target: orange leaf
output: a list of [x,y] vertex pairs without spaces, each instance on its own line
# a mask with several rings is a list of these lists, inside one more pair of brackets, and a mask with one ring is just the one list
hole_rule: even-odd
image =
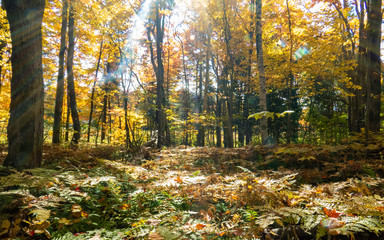
[[323,210],[325,214],[329,217],[333,218],[337,218],[343,213],[338,212],[337,213],[335,209],[331,210],[328,210],[328,209],[324,207]]
[[176,179],[174,179],[176,182],[181,183],[184,181],[178,176]]
[[200,230],[206,227],[206,225],[202,224],[198,223],[200,224],[196,224],[195,228],[199,230]]

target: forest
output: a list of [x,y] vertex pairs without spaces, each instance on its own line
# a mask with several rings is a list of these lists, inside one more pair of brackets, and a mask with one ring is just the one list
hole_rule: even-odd
[[384,136],[381,129],[383,117],[382,27],[384,8],[380,0],[52,0],[2,0],[0,14],[0,239],[264,239],[384,240]]

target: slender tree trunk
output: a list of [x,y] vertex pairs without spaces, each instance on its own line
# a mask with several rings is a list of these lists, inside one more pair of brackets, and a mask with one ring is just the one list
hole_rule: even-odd
[[112,128],[112,114],[110,113],[111,111],[111,98],[109,98],[108,101],[108,125],[109,123],[108,132],[108,144],[112,143],[111,142]]
[[222,91],[221,82],[219,74],[218,66],[215,67],[214,60],[213,56],[212,59],[212,67],[214,70],[216,77],[217,86],[216,91],[216,136],[216,147],[220,147],[222,146],[221,139],[222,138],[221,133],[221,107],[222,103],[221,99]]
[[155,9],[155,15],[156,37],[156,43],[157,65],[157,69],[156,74],[157,84],[156,91],[157,95],[156,104],[157,106],[156,113],[158,125],[158,147],[162,147],[165,143],[165,135],[164,133],[166,124],[165,123],[166,119],[164,109],[164,103],[165,99],[164,90],[164,68],[162,54],[163,56],[163,40],[164,30],[162,24],[162,18],[165,16],[160,16],[160,11],[162,0],[156,0]]
[[223,0],[223,13],[224,13],[223,17],[225,41],[226,45],[227,57],[226,63],[228,67],[230,77],[228,82],[227,78],[228,72],[225,75],[223,84],[224,92],[227,98],[226,103],[225,109],[227,113],[227,117],[225,120],[224,134],[224,138],[225,142],[224,143],[225,147],[233,148],[233,109],[232,111],[233,105],[233,91],[231,81],[234,81],[233,76],[234,78],[234,62],[230,39],[232,39],[231,30],[228,20],[226,4],[225,0]]
[[105,94],[103,100],[102,118],[101,129],[101,138],[100,140],[102,144],[105,139],[106,137],[106,129],[107,119],[107,108],[108,98],[107,94]]
[[364,126],[364,108],[366,104],[366,92],[367,88],[366,77],[366,62],[367,58],[366,53],[367,41],[366,37],[365,20],[365,0],[360,0],[360,7],[359,30],[359,41],[358,54],[357,77],[357,84],[361,86],[361,89],[357,89],[356,92],[357,97],[355,101],[355,105],[352,106],[354,113],[351,113],[354,115],[351,121],[351,126],[352,126],[351,130],[354,132],[360,132],[362,127]]
[[250,25],[249,34],[250,44],[248,52],[248,57],[247,76],[247,80],[245,84],[244,103],[244,109],[243,114],[245,129],[246,145],[247,145],[251,142],[252,138],[252,132],[249,118],[249,101],[250,93],[251,89],[250,88],[252,76],[253,53],[254,43],[254,35],[255,29],[254,25],[255,9],[255,0],[251,0],[250,13],[250,20],[251,18]]
[[90,133],[91,127],[94,108],[94,97],[97,80],[98,74],[101,58],[103,46],[103,39],[100,44],[99,56],[98,59],[96,71],[95,77],[92,89],[91,97],[90,110],[90,114],[89,116],[88,127],[87,142],[90,142]]
[[183,73],[183,74],[185,85],[185,94],[184,101],[185,121],[185,138],[184,143],[185,145],[189,145],[189,137],[188,128],[189,108],[189,81],[187,75],[187,68],[185,59],[185,55],[184,44],[180,37],[178,36],[182,52]]
[[[2,40],[0,40],[0,62],[2,62],[3,58],[3,50],[6,46],[7,45],[6,41]],[[3,64],[0,64],[0,94],[1,94],[3,82],[2,81],[2,72]]]
[[66,121],[65,130],[66,128],[65,135],[65,142],[68,142],[69,140],[69,123],[70,119],[71,111],[69,103],[69,96],[67,93],[67,108]]
[[[206,58],[206,62],[205,71],[206,69],[205,76],[204,88],[203,107],[203,114],[205,117],[208,113],[208,89],[210,85],[210,73],[209,75],[210,69],[210,63],[209,65],[211,54],[211,27],[209,24],[207,32],[207,45]],[[202,126],[201,145],[204,146],[205,144],[205,129],[204,124],[203,122]]]
[[[267,111],[266,98],[266,84],[265,71],[263,55],[262,40],[262,24],[261,20],[262,12],[262,0],[256,0],[256,41],[257,59],[259,75],[259,87],[260,107],[260,111]],[[267,119],[264,117],[260,119],[260,128],[262,144],[264,144],[268,136],[268,130]]]
[[79,117],[77,107],[76,99],[76,95],[74,81],[73,65],[74,51],[74,13],[73,0],[70,0],[68,29],[68,51],[67,64],[68,86],[69,103],[71,110],[71,114],[74,130],[72,141],[74,143],[78,143],[81,133],[81,129]]
[[[293,54],[293,44],[292,27],[290,11],[289,3],[288,0],[286,0],[286,4],[288,17],[288,24],[290,44],[289,51],[289,55],[288,74],[286,86],[287,96],[287,110],[292,110],[292,98],[293,78],[292,66],[293,58],[292,60]],[[292,137],[293,132],[292,127],[291,115],[289,113],[286,118],[287,120],[287,143],[291,143]]]
[[129,126],[128,119],[128,99],[127,95],[124,95],[124,119],[126,135],[126,147],[128,148],[132,147],[131,142]]
[[199,83],[199,87],[198,89],[199,93],[198,98],[198,113],[200,117],[198,124],[197,145],[198,146],[205,146],[203,145],[204,133],[204,128],[201,120],[202,120],[201,118],[203,114],[202,115],[203,103],[203,78],[202,74],[203,72],[203,68],[201,64],[200,69],[199,66],[199,65],[197,65],[197,69],[199,69],[199,78],[198,79]]
[[64,62],[66,46],[67,21],[68,4],[68,0],[63,0],[62,18],[61,29],[61,39],[59,57],[59,66],[57,83],[56,94],[55,106],[54,119],[53,131],[52,142],[55,143],[60,143],[61,122],[62,120],[62,112],[64,93]]
[[40,167],[42,160],[43,130],[43,120],[44,110],[43,106],[44,92],[42,64],[42,37],[41,28],[45,4],[45,0],[3,0],[2,4],[7,13],[7,16],[10,26],[12,45],[12,53],[11,60],[12,68],[11,93],[10,116],[7,129],[8,141],[8,154],[4,162],[4,166],[11,166],[20,169]]
[[382,0],[370,0],[369,3],[367,27],[367,38],[368,42],[367,55],[367,84],[368,82],[367,91],[367,113],[366,128],[370,131],[375,132],[379,132],[381,124],[380,118],[381,106],[381,64],[380,55],[381,33],[381,24],[382,20],[381,5]]

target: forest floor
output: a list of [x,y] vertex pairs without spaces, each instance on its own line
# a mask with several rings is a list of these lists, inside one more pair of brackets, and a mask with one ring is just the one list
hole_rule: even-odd
[[[44,167],[20,172],[10,168],[0,167],[0,238],[5,239],[169,239],[365,239],[384,239],[384,167],[381,160],[383,145],[379,144],[364,145],[359,142],[333,146],[296,145],[276,146],[272,148],[250,147],[231,149],[176,147],[159,150],[143,149],[141,153],[135,156],[123,153],[119,148],[104,146],[97,147],[81,146],[77,150],[56,146],[44,146]],[[366,148],[370,153],[366,159]]]

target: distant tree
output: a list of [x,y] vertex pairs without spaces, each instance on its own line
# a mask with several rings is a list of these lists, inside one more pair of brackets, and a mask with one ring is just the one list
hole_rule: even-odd
[[4,162],[4,166],[12,166],[19,169],[32,168],[41,166],[42,158],[43,132],[43,117],[44,113],[43,102],[44,87],[43,82],[42,59],[42,37],[41,28],[45,4],[45,0],[3,0],[2,4],[6,11],[8,20],[10,25],[12,44],[12,55],[11,59],[12,65],[11,94],[10,117],[7,130],[9,146],[8,147],[8,154]]
[[60,143],[60,133],[62,117],[63,100],[64,94],[64,62],[66,46],[67,21],[68,0],[63,0],[62,16],[61,33],[61,37],[59,57],[59,66],[57,82],[56,95],[55,106],[54,121],[53,130],[52,143]]

